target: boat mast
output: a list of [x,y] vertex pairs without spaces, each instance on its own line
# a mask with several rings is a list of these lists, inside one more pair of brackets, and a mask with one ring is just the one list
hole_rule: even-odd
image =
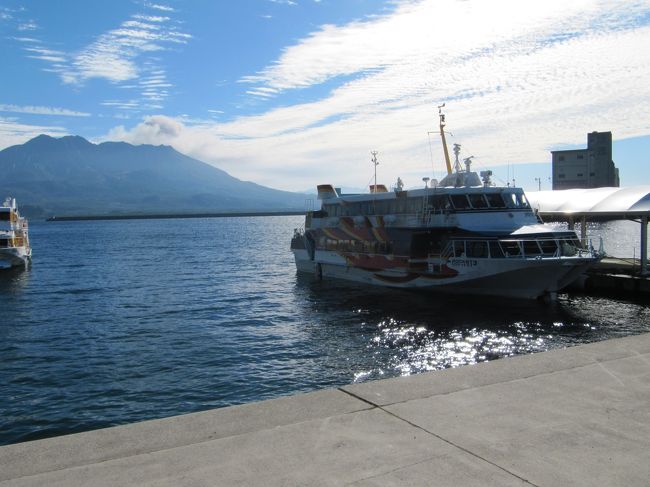
[[377,167],[379,163],[378,164],[377,157],[378,151],[374,150],[370,152],[372,156],[371,162],[373,163],[374,167],[374,184],[372,192],[373,194],[373,211],[376,215],[376,204],[377,182]]
[[446,141],[444,129],[445,125],[445,115],[443,114],[441,109],[445,106],[444,102],[442,105],[438,106],[440,123],[440,131],[444,153],[446,165],[447,173],[448,175],[452,174],[452,169]]
[[374,167],[374,183],[373,192],[377,192],[377,167],[378,163],[377,158],[378,151],[374,150],[375,151],[371,151],[372,158],[371,161],[373,163]]

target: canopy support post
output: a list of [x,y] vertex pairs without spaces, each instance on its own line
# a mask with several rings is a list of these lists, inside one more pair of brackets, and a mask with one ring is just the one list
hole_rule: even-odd
[[568,216],[568,230],[574,230],[575,226],[575,224],[573,216]]
[[583,247],[586,247],[587,243],[586,219],[586,217],[584,214],[581,218],[581,240]]
[[641,275],[646,275],[648,271],[647,270],[647,238],[648,216],[644,215],[641,219]]

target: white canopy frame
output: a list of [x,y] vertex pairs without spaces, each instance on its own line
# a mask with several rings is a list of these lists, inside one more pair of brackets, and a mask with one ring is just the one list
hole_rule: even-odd
[[610,187],[590,189],[575,189],[551,191],[528,192],[527,196],[531,205],[543,219],[551,219],[557,221],[567,221],[571,230],[579,220],[581,227],[581,240],[586,241],[586,223],[588,219],[595,220],[632,220],[640,223],[641,227],[640,247],[641,275],[648,275],[648,251],[647,234],[648,220],[650,216],[650,185],[621,188],[614,188]]

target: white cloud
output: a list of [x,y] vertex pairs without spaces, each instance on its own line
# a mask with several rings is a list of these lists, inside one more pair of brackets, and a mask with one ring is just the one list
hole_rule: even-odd
[[69,135],[65,128],[54,126],[48,126],[28,125],[20,123],[13,119],[0,117],[0,147],[6,147],[21,144],[41,134],[45,134],[55,137],[59,137]]
[[[132,16],[117,27],[98,36],[94,42],[75,52],[65,52],[48,48],[40,39],[25,37],[13,37],[17,41],[22,42],[29,58],[41,60],[48,63],[48,67],[43,71],[57,73],[64,83],[82,87],[88,80],[95,78],[104,79],[118,86],[127,89],[139,89],[142,98],[138,108],[145,109],[161,109],[163,101],[169,96],[169,89],[174,86],[166,77],[165,71],[159,67],[161,58],[152,54],[189,42],[192,36],[179,30],[169,16],[136,14]],[[146,4],[150,8],[170,14],[176,11],[172,8],[157,4]],[[127,109],[133,109],[133,97],[127,102],[118,102],[111,106]]]
[[91,113],[75,111],[63,108],[39,106],[21,106],[10,104],[0,104],[0,112],[21,113],[27,114],[50,115],[62,116],[83,117],[87,117],[91,115]]
[[144,4],[148,7],[158,10],[168,12],[175,12],[174,8],[169,6],[158,4],[148,3]]
[[20,23],[17,27],[19,31],[31,31],[36,30],[38,29],[38,25],[33,21],[26,21],[28,22]]
[[25,47],[24,50],[30,53],[29,58],[38,59],[55,63],[63,63],[67,61],[64,53],[60,51],[48,49],[40,47]]
[[[616,139],[650,134],[650,33],[648,1],[552,0],[531,3],[512,0],[469,1],[402,1],[391,14],[338,26],[326,25],[285,50],[277,60],[258,73],[240,80],[251,84],[248,94],[266,99],[329,82],[334,86],[326,97],[310,103],[291,105],[224,123],[207,122],[190,123],[168,117],[152,117],[132,129],[118,128],[109,135],[132,142],[165,143],[200,159],[217,164],[235,176],[286,189],[299,189],[324,181],[353,186],[364,185],[372,169],[368,162],[370,149],[380,150],[380,172],[384,181],[429,172],[432,164],[427,131],[437,130],[436,105],[447,101],[449,129],[457,136],[450,141],[462,143],[466,155],[475,154],[477,167],[492,167],[505,164],[550,161],[550,148],[563,143],[583,144],[587,131],[612,130]],[[439,172],[443,168],[439,140],[431,139],[435,166]],[[174,131],[162,129],[173,124]]]

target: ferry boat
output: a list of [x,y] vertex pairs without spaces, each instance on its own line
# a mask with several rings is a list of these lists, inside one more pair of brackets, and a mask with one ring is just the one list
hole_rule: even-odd
[[31,261],[32,250],[29,243],[28,228],[28,223],[26,219],[19,214],[15,198],[7,198],[2,206],[0,206],[0,269],[16,266],[23,266],[27,267]]
[[445,135],[445,116],[439,107],[440,129],[447,173],[440,183],[425,177],[422,189],[405,190],[399,177],[392,191],[376,181],[377,152],[372,152],[375,169],[375,182],[367,194],[343,194],[330,184],[317,186],[321,210],[307,212],[304,229],[295,229],[291,244],[298,272],[313,273],[318,279],[337,278],[375,285],[436,290],[451,293],[533,299],[556,294],[602,257],[590,243],[581,242],[574,231],[561,231],[545,225],[531,207],[522,188],[507,185],[500,187],[492,184],[492,171],[471,172],[472,157],[464,158],[464,169],[460,162],[460,144],[454,144],[455,163],[452,171]]

